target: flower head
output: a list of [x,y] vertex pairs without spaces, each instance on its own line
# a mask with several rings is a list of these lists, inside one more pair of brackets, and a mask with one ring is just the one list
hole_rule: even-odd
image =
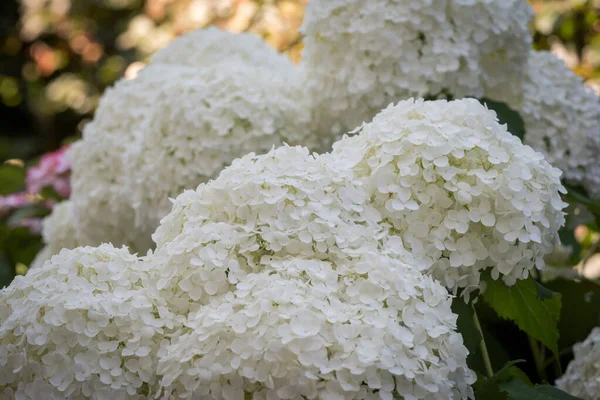
[[531,7],[523,0],[496,1],[492,0],[440,0],[414,1],[311,0],[306,7],[306,15],[301,29],[305,36],[302,63],[303,77],[314,99],[317,117],[323,135],[329,135],[333,123],[338,124],[341,133],[369,120],[387,104],[413,96],[420,97],[448,93],[457,98],[482,95],[485,89],[497,91],[511,90],[514,85],[506,84],[520,78],[532,40],[527,25],[533,14]]
[[525,123],[526,132],[524,138],[524,142],[543,153],[549,163],[563,171],[565,180],[584,187],[592,197],[600,197],[600,97],[559,59],[553,53],[532,51],[529,59],[519,97],[509,99],[508,103],[521,114]]
[[345,138],[335,144],[331,157],[351,168],[382,218],[379,224],[390,229],[383,239],[389,250],[413,259],[409,263],[428,271],[450,289],[468,288],[467,292],[479,287],[481,271],[489,268],[494,279],[500,277],[510,286],[518,279],[527,278],[531,268],[543,269],[543,256],[551,251],[559,229],[564,223],[563,203],[559,193],[565,191],[560,182],[561,172],[547,163],[541,154],[524,145],[497,121],[496,114],[472,99],[427,102],[410,99],[389,107],[377,115],[371,122],[360,127],[356,136]]
[[130,398],[136,395],[151,395],[156,393],[156,368],[157,354],[165,333],[175,325],[163,305],[164,301],[157,295],[148,263],[138,260],[125,249],[116,249],[109,245],[103,245],[97,248],[80,248],[62,251],[43,266],[16,278],[10,286],[0,292],[0,387],[4,388],[2,394],[28,399],[41,398],[87,398]]
[[159,276],[158,288],[167,295],[172,311],[188,317],[181,328],[160,354],[159,372],[165,392],[185,398],[200,396],[231,398],[249,394],[258,399],[299,395],[309,398],[370,398],[376,394],[389,399],[396,393],[406,398],[459,399],[472,395],[473,374],[466,366],[467,351],[455,330],[456,318],[450,310],[450,297],[444,287],[394,256],[388,256],[379,251],[383,229],[377,222],[381,215],[369,203],[361,184],[355,181],[351,170],[329,158],[311,155],[306,148],[284,146],[261,156],[251,154],[235,161],[216,179],[184,193],[175,200],[172,212],[162,220],[154,236],[158,246],[151,259]]

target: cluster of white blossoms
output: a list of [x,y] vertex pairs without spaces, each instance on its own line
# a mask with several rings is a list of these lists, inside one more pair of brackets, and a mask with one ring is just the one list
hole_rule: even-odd
[[343,133],[372,118],[378,112],[390,103],[411,97],[432,96],[447,93],[457,98],[465,96],[482,96],[485,90],[503,92],[510,91],[515,87],[507,83],[520,79],[531,43],[531,37],[527,25],[533,15],[531,7],[523,0],[434,0],[422,1],[400,0],[393,1],[375,0],[311,0],[306,7],[306,14],[302,28],[305,46],[301,66],[303,77],[311,93],[318,122],[325,135],[330,135],[331,129]]
[[305,35],[301,74],[313,103],[314,129],[318,131],[325,149],[343,133],[369,120],[389,103],[413,97],[487,98],[506,103],[523,117],[526,130],[524,141],[543,154],[552,165],[563,170],[565,181],[583,186],[592,197],[600,197],[600,97],[552,53],[532,51],[530,33],[527,26],[533,14],[531,7],[523,0],[498,1],[490,0],[367,1],[353,0],[311,0],[307,6],[302,30]]
[[63,250],[48,261],[43,267],[30,271],[25,277],[17,277],[9,287],[0,292],[0,398],[17,399],[106,399],[153,398],[159,387],[156,373],[158,351],[169,330],[175,327],[175,319],[169,312],[152,279],[152,265],[129,254],[126,248],[116,249],[109,245],[103,245],[97,248],[78,248],[74,250]]
[[192,191],[186,191],[175,200],[173,211],[164,218],[154,236],[158,247],[152,258],[159,275],[158,288],[169,295],[171,308],[187,318],[182,329],[161,352],[159,372],[165,393],[178,398],[209,398],[242,399],[246,395],[254,399],[297,398],[391,399],[395,393],[408,399],[464,399],[473,395],[470,386],[476,378],[466,365],[467,351],[456,329],[456,316],[450,311],[450,297],[444,287],[412,266],[379,251],[381,231],[377,223],[379,213],[370,206],[349,171],[328,163],[328,157],[310,155],[307,148],[282,147],[262,156],[249,155],[236,161],[215,180]]
[[561,172],[544,161],[543,156],[522,143],[497,121],[496,113],[488,110],[475,99],[425,102],[410,99],[389,107],[377,115],[372,122],[359,128],[356,136],[345,138],[335,144],[331,157],[353,169],[355,178],[360,180],[371,203],[381,215],[381,224],[390,228],[383,238],[390,249],[404,254],[410,264],[429,271],[433,276],[455,292],[460,288],[475,289],[479,287],[481,271],[490,267],[493,280],[501,277],[508,286],[528,277],[531,268],[544,268],[544,257],[558,240],[557,231],[565,222],[563,208],[567,205],[561,200],[560,192],[564,192],[560,179]]
[[521,93],[516,97],[507,99],[508,104],[520,113],[524,121],[526,132],[524,138],[525,143],[544,154],[548,162],[562,170],[567,181],[583,186],[592,197],[600,197],[600,98],[591,88],[584,85],[583,80],[567,67],[564,62],[551,53],[532,51],[527,65],[525,77],[521,87]]
[[565,373],[555,383],[558,388],[574,396],[580,397],[585,400],[598,400],[600,393],[600,328],[593,329],[587,338],[581,343],[576,344],[573,349],[574,355],[574,359],[569,364]]
[[315,155],[308,148],[283,146],[262,155],[251,153],[235,161],[216,178],[178,196],[152,237],[157,249],[141,259],[109,246],[65,250],[0,293],[0,384],[8,398],[16,392],[25,399],[39,399],[39,392],[80,399],[98,392],[99,398],[224,399],[389,399],[472,399],[475,374],[466,366],[467,350],[456,327],[457,317],[452,311],[449,289],[466,296],[480,286],[480,273],[487,268],[510,285],[540,263],[563,220],[560,173],[498,123],[495,114],[473,99],[429,102],[410,100],[388,107],[354,136],[337,142],[332,153]]
[[[267,152],[272,146],[284,143],[311,145],[309,132],[310,108],[298,85],[294,65],[259,39],[248,34],[238,35],[212,28],[184,36],[157,53],[152,62],[134,80],[121,80],[104,95],[93,121],[85,127],[83,137],[72,149],[73,169],[72,219],[77,229],[76,237],[80,245],[95,245],[109,241],[116,245],[128,245],[142,252],[152,247],[151,235],[162,217],[170,210],[169,196],[174,196],[186,188],[194,187],[215,176],[234,159],[250,152]],[[62,222],[57,218],[47,220],[46,232],[55,232],[60,228],[51,225]],[[46,239],[53,240],[53,235],[47,234]]]

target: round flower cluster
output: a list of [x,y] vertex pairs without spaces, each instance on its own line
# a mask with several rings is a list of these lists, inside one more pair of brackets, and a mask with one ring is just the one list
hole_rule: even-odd
[[518,0],[499,1],[491,0],[432,0],[424,2],[409,1],[312,0],[308,3],[302,30],[305,35],[303,57],[301,64],[304,79],[315,102],[314,106],[323,135],[329,135],[334,122],[343,132],[371,119],[377,112],[390,103],[413,96],[434,96],[448,93],[457,98],[465,96],[481,96],[485,88],[497,91],[511,90],[512,86],[505,83],[520,79],[531,43],[531,38],[527,25],[534,13],[526,1]]
[[0,379],[1,397],[25,399],[57,399],[74,398],[121,399],[151,396],[156,393],[158,380],[156,374],[157,354],[166,332],[174,327],[174,321],[154,287],[150,264],[137,259],[125,249],[116,249],[109,245],[103,245],[97,248],[78,248],[74,250],[62,250],[42,267],[31,271],[25,277],[17,277],[8,288],[0,292]]
[[[172,287],[176,297],[186,307],[206,304],[215,295],[229,288],[216,282],[226,282],[225,269],[231,281],[244,276],[244,270],[250,270],[264,257],[279,254],[311,258],[348,261],[348,254],[378,248],[375,240],[384,233],[376,223],[378,212],[365,203],[366,198],[354,183],[348,172],[325,163],[323,157],[310,155],[307,148],[283,146],[263,156],[250,154],[233,162],[231,166],[223,170],[217,179],[200,186],[194,191],[186,191],[174,201],[173,210],[162,220],[153,237],[158,246],[152,260],[157,264],[161,264],[159,288]],[[176,282],[181,277],[186,277],[187,283],[181,284]],[[185,313],[189,309],[176,307],[179,313]],[[216,269],[212,284],[210,274]]]
[[573,349],[574,353],[574,360],[570,362],[564,375],[558,379],[555,383],[558,388],[574,396],[580,397],[585,400],[597,400],[600,392],[600,365],[597,360],[600,360],[600,328],[594,328],[584,342],[576,344]]
[[550,52],[540,52],[532,51],[526,70],[526,74],[521,87],[521,96],[508,100],[509,105],[518,111],[524,120],[526,131],[524,138],[525,143],[544,154],[548,162],[562,170],[567,181],[583,186],[593,197],[600,197],[600,97],[590,88],[558,58]]
[[378,212],[372,208],[348,171],[327,163],[325,157],[311,156],[306,148],[281,147],[262,156],[249,155],[237,160],[216,179],[192,191],[186,191],[176,199],[171,214],[164,218],[154,236],[158,247],[152,259],[159,277],[158,288],[168,295],[171,309],[187,317],[183,327],[160,353],[159,372],[165,393],[180,398],[240,398],[247,394],[256,399],[281,398],[390,398],[396,393],[407,398],[438,399],[457,399],[472,396],[470,386],[476,378],[466,365],[467,350],[456,330],[456,316],[450,311],[450,298],[443,286],[397,258],[384,255],[378,249],[382,229],[377,224]]
[[381,215],[381,224],[390,228],[384,239],[389,247],[409,258],[409,263],[429,272],[456,293],[459,288],[475,289],[479,287],[481,271],[489,267],[494,280],[500,276],[508,286],[527,277],[534,264],[539,270],[544,267],[543,256],[550,252],[557,239],[557,231],[564,223],[563,203],[559,192],[565,192],[559,180],[561,172],[547,163],[542,156],[507,131],[506,125],[500,125],[494,112],[488,110],[475,99],[448,102],[444,100],[429,102],[410,100],[389,107],[376,116],[373,121],[360,127],[356,136],[345,138],[335,144],[331,156],[339,163],[345,163],[362,183],[372,204]]
[[[141,252],[152,247],[151,235],[160,220],[170,209],[169,196],[174,196],[183,189],[193,187],[215,176],[234,159],[251,151],[266,152],[273,146],[283,143],[311,145],[309,131],[310,109],[294,77],[296,73],[293,65],[258,39],[211,29],[182,37],[157,54],[155,62],[146,67],[134,80],[122,80],[105,94],[93,121],[85,126],[83,139],[73,146],[73,213],[79,245],[95,245],[105,242],[128,245]],[[245,45],[253,44],[252,50]]]

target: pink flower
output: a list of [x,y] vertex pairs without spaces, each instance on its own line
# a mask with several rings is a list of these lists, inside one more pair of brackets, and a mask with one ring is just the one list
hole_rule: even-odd
[[70,146],[66,145],[57,151],[45,154],[41,157],[38,165],[30,168],[27,173],[26,182],[27,192],[31,194],[39,194],[46,186],[52,186],[59,195],[66,198],[70,196],[71,189],[70,182],[70,163],[66,155]]
[[10,213],[11,211],[35,204],[36,199],[32,196],[24,192],[19,193],[15,193],[4,196],[0,196],[0,218],[4,217]]
[[42,223],[43,219],[41,218],[24,218],[20,220],[13,227],[19,226],[27,228],[32,235],[40,235],[42,230]]
[[26,193],[15,193],[4,196],[0,196],[0,215],[12,210],[20,208],[32,204],[31,197]]

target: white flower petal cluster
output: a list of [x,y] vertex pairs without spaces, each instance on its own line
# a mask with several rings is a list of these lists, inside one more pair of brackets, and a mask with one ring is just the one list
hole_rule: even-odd
[[[456,328],[456,315],[452,314],[446,289],[428,277],[424,277],[416,269],[391,258],[368,254],[363,258],[344,264],[290,257],[283,258],[265,257],[261,263],[234,285],[223,276],[222,286],[231,287],[226,293],[213,296],[208,304],[190,313],[182,333],[164,351],[161,363],[162,382],[181,398],[196,398],[243,399],[245,394],[254,399],[302,398],[311,399],[392,399],[396,394],[406,399],[461,399],[472,393],[469,385],[475,380],[464,361],[468,353]],[[389,279],[400,275],[403,279]]]
[[249,34],[241,35],[210,29],[196,32],[178,39],[157,54],[156,59],[133,80],[121,80],[104,95],[93,121],[85,126],[83,139],[72,148],[73,182],[72,207],[79,245],[95,245],[105,242],[128,245],[141,252],[152,247],[151,235],[162,217],[170,210],[169,196],[174,196],[185,188],[192,188],[216,175],[234,159],[250,152],[267,152],[272,146],[284,143],[310,145],[310,108],[297,79],[295,67],[280,54]]
[[65,251],[0,293],[0,384],[8,398],[17,392],[24,399],[46,398],[83,397],[95,392],[100,398],[263,399],[432,399],[472,399],[475,376],[466,363],[467,352],[456,325],[447,288],[465,295],[480,287],[480,274],[485,268],[509,285],[543,264],[543,259],[564,220],[559,171],[497,123],[496,115],[474,100],[424,102],[411,99],[385,109],[355,135],[339,141],[330,154],[314,155],[307,148],[283,146],[258,157],[254,152],[232,162],[217,178],[180,194],[152,237],[157,249],[141,259],[109,245]]
[[215,180],[201,186],[195,191],[186,191],[175,200],[173,210],[161,223],[154,236],[158,247],[152,258],[159,276],[157,288],[168,295],[171,309],[187,318],[183,327],[160,352],[159,372],[165,393],[180,398],[268,399],[285,398],[361,399],[392,398],[395,392],[407,399],[463,399],[473,395],[470,386],[476,378],[466,365],[467,352],[460,335],[455,332],[456,316],[450,310],[450,298],[445,288],[415,268],[377,250],[382,231],[377,222],[380,214],[371,207],[348,169],[340,169],[325,157],[311,156],[306,148],[281,147],[262,156],[249,155],[236,161]]
[[412,259],[409,263],[429,272],[455,293],[460,288],[475,289],[479,287],[481,271],[490,268],[493,279],[500,277],[510,286],[518,279],[526,279],[534,265],[541,270],[544,266],[543,256],[550,252],[557,239],[557,231],[564,223],[563,203],[559,192],[565,192],[559,180],[561,172],[544,161],[542,154],[536,152],[507,131],[506,125],[500,125],[494,112],[488,110],[475,99],[425,102],[410,99],[389,107],[377,115],[372,122],[359,128],[356,136],[345,138],[335,144],[331,156],[355,171],[355,179],[360,179],[372,204],[381,215],[381,224],[390,228],[384,239],[389,247]]
[[598,361],[600,358],[600,328],[593,329],[587,338],[582,342],[577,344],[573,347],[574,359],[569,364],[566,371],[555,383],[558,388],[574,396],[587,400],[596,400],[600,399],[600,365]]
[[548,162],[562,170],[567,181],[583,186],[592,197],[600,197],[600,97],[559,59],[553,53],[532,51],[527,65],[526,74],[521,87],[520,97],[509,100],[508,104],[519,112],[525,123],[526,132],[524,138],[525,143],[544,154]]
[[74,250],[63,250],[40,268],[30,271],[25,277],[17,277],[9,287],[0,292],[0,397],[23,399],[51,399],[80,398],[109,399],[150,398],[157,390],[156,368],[158,351],[167,331],[174,327],[174,320],[164,305],[164,301],[158,294],[152,277],[150,264],[137,259],[125,249],[116,249],[109,245],[103,245],[97,248],[78,248]]
[[332,122],[339,123],[343,132],[369,120],[387,104],[411,97],[433,96],[447,92],[457,98],[468,96],[481,96],[484,90],[507,91],[513,88],[509,83],[520,78],[532,42],[527,26],[534,13],[525,0],[432,0],[422,1],[400,0],[393,1],[375,0],[311,0],[306,7],[306,15],[301,29],[305,36],[302,63],[303,77],[315,101],[315,109],[324,135],[328,135]]

